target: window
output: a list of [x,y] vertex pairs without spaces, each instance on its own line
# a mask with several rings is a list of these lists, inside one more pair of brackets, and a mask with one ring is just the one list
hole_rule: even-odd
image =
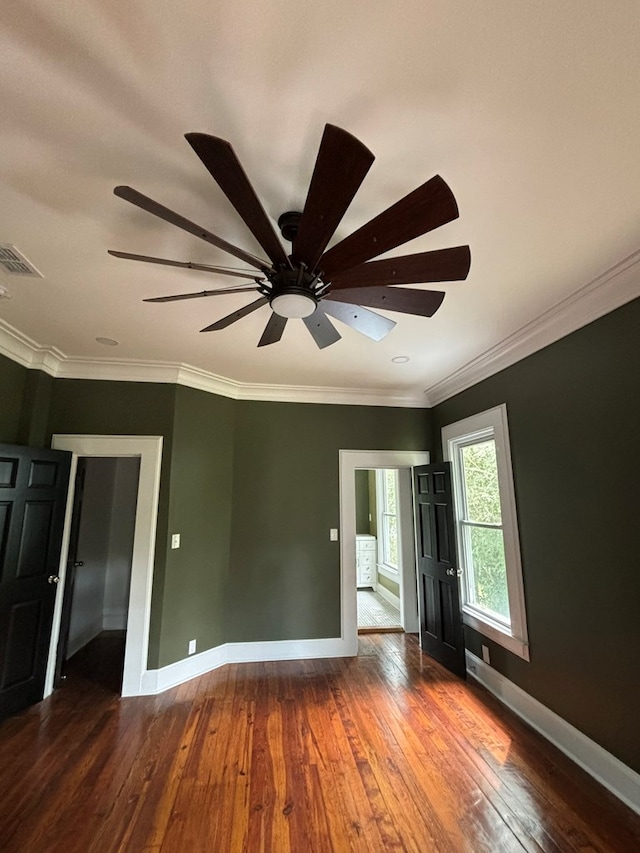
[[452,473],[459,558],[463,574],[462,593],[464,622],[511,651],[528,660],[529,656],[519,542],[507,421],[506,406],[496,408],[448,426],[442,429],[444,457],[452,463]]
[[399,559],[398,554],[398,520],[397,509],[398,479],[396,470],[385,469],[376,471],[376,488],[378,507],[378,528],[379,550],[379,561],[380,565],[398,574]]

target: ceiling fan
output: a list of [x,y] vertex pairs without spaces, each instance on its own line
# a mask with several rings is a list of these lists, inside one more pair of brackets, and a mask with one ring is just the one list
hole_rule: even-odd
[[288,255],[229,142],[204,133],[188,133],[185,137],[270,259],[265,261],[232,244],[128,186],[116,186],[114,193],[132,204],[200,238],[244,262],[253,270],[240,270],[108,250],[111,255],[137,261],[187,268],[253,281],[226,288],[144,299],[148,302],[167,302],[241,292],[257,292],[258,298],[200,331],[205,332],[220,330],[268,304],[272,312],[257,346],[263,346],[280,341],[289,318],[302,318],[317,345],[323,349],[341,338],[329,315],[374,340],[381,340],[397,323],[369,309],[374,308],[429,317],[437,311],[444,298],[444,292],[397,287],[406,284],[463,280],[470,269],[470,246],[461,246],[374,261],[370,260],[458,217],[458,208],[452,191],[438,174],[328,250],[324,251],[374,160],[373,154],[349,132],[327,123],[322,138],[303,211],[284,212],[277,221],[283,237],[292,243],[292,253]]

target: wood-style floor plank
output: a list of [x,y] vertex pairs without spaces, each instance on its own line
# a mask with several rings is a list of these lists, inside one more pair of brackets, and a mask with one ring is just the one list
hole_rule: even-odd
[[100,655],[114,648],[113,638],[98,642],[70,663],[67,683],[50,698],[0,725],[0,848],[7,853],[321,853],[406,853],[637,853],[640,849],[640,819],[478,686],[461,682],[419,651],[416,638],[396,633],[361,636],[358,658],[231,665],[155,697],[121,699],[114,691],[118,670],[105,667]]

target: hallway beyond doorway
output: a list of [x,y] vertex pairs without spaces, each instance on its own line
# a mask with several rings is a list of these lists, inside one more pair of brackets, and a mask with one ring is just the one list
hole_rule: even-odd
[[399,610],[378,593],[368,589],[358,589],[357,594],[357,621],[359,633],[380,632],[402,632],[401,616]]
[[88,682],[94,686],[99,686],[119,697],[121,689],[124,661],[126,631],[122,630],[110,630],[102,632],[81,649],[68,659],[65,669],[65,689],[82,690],[81,684]]

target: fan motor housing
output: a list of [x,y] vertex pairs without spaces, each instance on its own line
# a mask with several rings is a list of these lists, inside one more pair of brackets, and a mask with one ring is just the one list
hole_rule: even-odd
[[[318,278],[301,267],[297,269],[283,269],[267,274],[272,288],[268,292],[270,304],[273,310],[282,316],[293,317],[300,317],[309,316],[315,309],[319,301],[316,289]],[[292,297],[286,301],[281,297]]]
[[298,232],[302,213],[298,211],[287,211],[280,215],[278,219],[278,228],[279,226],[283,238],[289,242],[293,242]]

